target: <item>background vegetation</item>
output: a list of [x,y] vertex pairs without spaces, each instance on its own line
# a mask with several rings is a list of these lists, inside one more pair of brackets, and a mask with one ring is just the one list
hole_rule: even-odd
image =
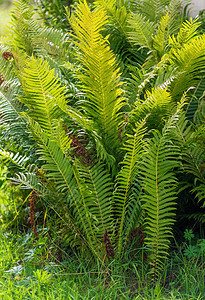
[[99,0],[93,3],[82,2],[70,3],[65,8],[60,1],[50,2],[15,1],[10,23],[0,45],[0,70],[1,154],[2,166],[1,235],[1,296],[25,299],[82,299],[131,299],[204,299],[204,205],[205,193],[204,162],[205,150],[204,113],[204,53],[205,43],[203,13],[200,20],[188,20],[178,0],[120,2]]

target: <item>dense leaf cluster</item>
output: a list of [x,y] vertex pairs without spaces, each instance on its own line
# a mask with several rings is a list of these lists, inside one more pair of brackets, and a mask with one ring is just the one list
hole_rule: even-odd
[[128,249],[132,249],[133,256],[138,254],[142,246],[146,246],[147,258],[155,281],[167,255],[176,215],[177,203],[179,203],[178,192],[187,189],[203,207],[205,198],[204,159],[205,161],[204,100],[205,76],[204,72],[205,58],[205,36],[199,32],[200,22],[196,20],[184,21],[180,14],[181,5],[179,0],[126,1],[98,0],[91,5],[84,2],[78,2],[75,12],[68,16],[68,31],[40,24],[34,15],[34,7],[22,0],[16,0],[11,22],[7,34],[7,40],[0,44],[0,62],[1,84],[0,90],[1,142],[0,155],[6,161],[14,182],[42,201],[41,214],[48,210],[56,213],[56,218],[60,218],[65,238],[69,241],[70,247],[74,247],[83,253],[89,253],[103,262],[108,261],[113,257],[121,260],[127,255]]

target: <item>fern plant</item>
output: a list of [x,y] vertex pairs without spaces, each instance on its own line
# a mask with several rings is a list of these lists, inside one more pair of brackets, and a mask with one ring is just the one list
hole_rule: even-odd
[[[204,35],[198,35],[198,23],[190,21],[182,24],[179,30],[181,20],[174,20],[174,12],[179,9],[179,1],[152,1],[155,10],[146,12],[147,1],[136,6],[134,2],[126,2],[120,7],[116,1],[96,1],[91,7],[85,2],[80,2],[74,14],[68,16],[71,28],[66,34],[59,30],[39,25],[33,17],[32,7],[27,5],[25,0],[17,0],[16,5],[17,18],[13,16],[9,39],[1,48],[0,70],[4,81],[1,86],[0,107],[5,138],[1,142],[1,156],[13,165],[16,165],[14,182],[29,190],[37,193],[44,207],[50,208],[63,223],[65,235],[72,247],[77,247],[79,252],[91,255],[103,264],[114,258],[123,260],[127,255],[128,248],[132,243],[134,254],[143,246],[129,241],[138,228],[143,228],[150,270],[155,282],[167,256],[174,222],[177,197],[177,173],[192,172],[196,179],[195,192],[202,201],[204,182],[199,172],[203,159],[198,137],[203,135],[203,114],[201,93],[203,89],[204,69]],[[136,70],[133,63],[123,57],[128,50],[138,57],[140,46],[148,49],[151,53],[143,52],[147,61],[141,68],[139,63]],[[192,107],[192,120],[198,120],[198,130],[190,129],[185,115],[192,98],[199,96],[197,103],[198,110]],[[108,28],[120,34],[126,41],[126,51],[116,56],[117,48],[114,44],[120,40],[107,36]],[[124,63],[129,71],[129,85],[124,78],[126,73],[121,74],[119,65]],[[14,146],[12,135],[18,131],[25,146],[19,145],[16,138]],[[186,154],[187,148],[197,160],[196,169],[192,164]],[[194,96],[190,88],[197,84],[201,84]],[[118,24],[115,31],[113,25]]]

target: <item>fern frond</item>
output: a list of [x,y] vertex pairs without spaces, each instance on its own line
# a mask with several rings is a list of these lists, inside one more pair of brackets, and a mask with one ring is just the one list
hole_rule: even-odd
[[26,173],[18,172],[15,177],[9,179],[13,180],[12,181],[12,183],[18,185],[18,188],[22,189],[26,189],[34,191],[37,191],[39,195],[40,195],[43,191],[40,179],[36,176],[36,173],[28,172],[24,172]]
[[21,88],[19,84],[19,82],[13,81],[7,81],[3,82],[0,88],[0,109],[1,119],[0,123],[2,124],[5,129],[4,134],[4,138],[9,136],[10,138],[14,138],[14,140],[17,135],[19,139],[26,140],[27,143],[29,143],[28,131],[27,124],[21,113],[22,112],[26,110],[25,106],[17,100],[17,95],[21,92]]
[[106,142],[109,146],[112,139],[112,145],[118,144],[116,132],[118,132],[119,112],[123,105],[124,107],[124,101],[122,94],[119,70],[116,65],[116,60],[107,43],[107,39],[102,37],[101,32],[103,30],[107,20],[105,13],[101,8],[96,8],[91,12],[86,3],[80,3],[77,10],[75,18],[72,19],[71,24],[76,36],[76,44],[79,49],[78,54],[78,58],[81,64],[81,71],[77,75],[80,80],[82,92],[85,92],[87,99],[83,104],[83,106],[89,116],[93,119],[99,134],[103,137]]
[[127,10],[125,6],[126,5],[118,5],[120,4],[115,1],[117,0],[96,0],[94,4],[96,7],[99,6],[103,8],[106,13],[107,11],[107,13],[109,17],[109,21],[115,29],[125,37],[127,36],[127,20],[129,16],[130,13]]
[[55,183],[58,191],[64,194],[64,196],[67,200],[69,206],[67,209],[71,208],[74,215],[76,219],[76,225],[78,226],[79,230],[84,238],[84,242],[88,245],[89,249],[93,252],[95,256],[101,259],[98,249],[98,242],[94,230],[92,226],[92,219],[89,210],[89,202],[87,198],[87,192],[86,187],[81,181],[80,175],[78,170],[76,166],[71,164],[71,160],[66,157],[53,136],[47,136],[36,122],[30,119],[30,124],[32,128],[33,134],[38,142],[39,148],[40,160],[44,161],[43,168],[47,173],[47,178]]
[[42,54],[46,54],[40,42],[39,31],[40,26],[36,22],[33,17],[35,12],[32,6],[22,0],[14,1],[14,9],[11,14],[11,18],[10,25],[6,32],[8,39],[8,43],[13,49],[17,48],[26,53],[30,56],[35,53],[39,55]]
[[141,14],[147,18],[145,19],[147,19],[156,24],[160,20],[162,16],[166,14],[168,5],[169,5],[170,1],[168,0],[144,0],[142,1],[137,1],[136,9]]
[[190,19],[192,20],[188,21],[185,21],[182,25],[178,33],[176,39],[174,35],[173,36],[169,36],[169,43],[176,48],[177,47],[183,46],[183,45],[188,43],[193,42],[193,40],[197,35],[198,32],[197,31],[200,25],[200,24],[197,19],[195,20]]
[[[144,120],[137,124],[133,135],[127,135],[128,139],[125,144],[123,148],[125,152],[125,157],[122,164],[122,167],[117,177],[116,188],[114,193],[115,209],[116,216],[118,220],[118,229],[117,254],[119,258],[123,250],[124,243],[127,237],[128,236],[124,236],[124,232],[126,225],[125,225],[130,217],[130,213],[129,211],[131,202],[133,202],[133,198],[131,194],[132,186],[135,180],[137,175],[141,157],[144,155],[144,149],[143,149],[145,142],[143,138],[145,134],[145,128],[143,128],[145,122]],[[134,205],[132,203],[132,207],[134,207],[139,199],[134,199]],[[126,232],[130,232],[129,231],[126,227]]]
[[171,0],[168,6],[168,11],[167,11],[169,15],[169,21],[167,31],[167,37],[175,35],[178,33],[182,23],[181,11],[182,5],[181,0]]
[[168,25],[170,17],[169,18],[168,12],[166,15],[161,18],[160,23],[159,25],[157,34],[153,37],[153,48],[157,51],[157,55],[158,59],[160,59],[164,53],[165,47],[167,44],[167,33],[166,29]]
[[92,120],[87,118],[81,113],[77,110],[69,106],[68,107],[66,113],[72,121],[72,122],[77,123],[80,127],[81,129],[85,130],[91,138],[92,138],[95,145],[96,150],[98,159],[103,162],[106,163],[109,168],[113,170],[114,173],[116,166],[116,160],[114,156],[108,153],[108,152],[105,147],[104,142],[101,136],[96,132],[95,127]]
[[137,100],[134,105],[135,105],[133,109],[130,113],[130,122],[133,123],[143,119],[148,115],[147,120],[147,125],[152,127],[150,128],[154,129],[152,128],[159,129],[164,123],[164,119],[167,118],[167,117],[170,112],[171,100],[171,96],[167,89],[155,88],[153,88],[151,92],[147,91],[146,95],[144,100],[137,99]]
[[[52,133],[52,121],[61,117],[67,109],[66,102],[64,94],[65,92],[65,88],[61,86],[56,76],[54,75],[55,71],[50,69],[48,63],[42,59],[37,60],[32,57],[28,62],[25,69],[22,72],[22,78],[23,82],[22,85],[24,97],[19,98],[21,102],[25,103],[29,110],[28,115],[38,122],[44,130],[48,133]],[[35,86],[35,89],[32,87]]]
[[71,144],[71,140],[68,134],[65,130],[65,125],[64,125],[62,120],[54,120],[52,123],[52,137],[57,143],[61,150],[64,154],[64,155],[68,155],[68,152],[70,148]]
[[107,13],[108,19],[106,26],[105,35],[108,35],[108,39],[110,44],[110,47],[116,55],[117,61],[120,67],[120,71],[122,72],[122,77],[126,78],[130,77],[130,73],[129,66],[132,65],[137,66],[138,64],[141,65],[144,63],[147,56],[146,51],[142,50],[143,49],[139,50],[139,46],[134,46],[134,44],[129,41],[128,34],[130,30],[128,22],[130,15],[130,3],[126,1],[123,2],[123,4],[117,1],[113,0],[99,0],[95,2],[95,5],[98,5],[103,8],[106,13]]
[[205,59],[204,55],[205,47],[205,35],[197,36],[192,42],[185,44],[182,48],[178,49],[172,49],[169,57],[170,63],[175,65],[179,68],[180,72],[179,76],[175,79],[171,85],[172,94],[174,98],[180,95],[184,92],[186,92],[188,88],[197,84],[199,79],[204,75],[204,69]]
[[19,152],[15,153],[6,151],[5,149],[1,148],[0,150],[0,154],[3,159],[7,162],[11,163],[16,166],[20,169],[25,171],[30,171],[29,168],[28,164],[29,160],[29,157],[25,156],[22,156]]
[[112,195],[113,187],[112,180],[109,174],[104,166],[98,163],[91,167],[82,165],[76,160],[75,165],[78,171],[79,175],[78,183],[82,193],[84,200],[84,204],[82,209],[86,210],[89,218],[90,224],[89,225],[93,232],[93,238],[98,244],[97,248],[99,252],[102,251],[101,256],[105,256],[102,250],[102,243],[103,237],[106,231],[111,234],[113,233],[113,223],[112,200]]
[[128,21],[129,22],[129,26],[132,31],[129,32],[129,39],[134,45],[138,45],[142,47],[146,47],[151,50],[153,41],[152,40],[152,36],[154,29],[154,24],[141,15],[137,13],[131,15]]
[[173,171],[175,167],[178,167],[179,152],[179,147],[171,142],[171,138],[172,132],[176,125],[179,112],[177,111],[168,121],[162,131],[162,134],[156,131],[147,148],[147,154],[143,159],[143,164],[141,169],[141,173],[144,178],[144,194],[143,198],[144,202],[144,208],[147,215],[145,221],[146,228],[145,229],[146,236],[145,241],[150,251],[149,256],[150,264],[152,267],[151,272],[154,277],[155,282],[159,271],[163,265],[163,260],[166,258],[169,245],[169,240],[172,235],[172,231],[171,227],[174,222],[174,216],[176,193],[177,181]]

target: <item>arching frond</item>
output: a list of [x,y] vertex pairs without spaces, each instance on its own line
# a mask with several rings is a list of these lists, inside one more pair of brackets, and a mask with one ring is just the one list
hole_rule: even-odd
[[39,55],[42,54],[46,54],[42,46],[41,47],[39,32],[38,32],[40,27],[33,17],[35,12],[32,6],[22,0],[14,1],[14,9],[11,14],[11,18],[10,25],[6,32],[8,39],[9,46],[15,49],[16,48],[26,53],[30,56],[35,53]]
[[0,110],[1,118],[0,122],[4,125],[5,129],[8,129],[5,131],[5,135],[12,137],[13,136],[18,136],[18,138],[26,138],[28,142],[28,130],[26,122],[21,113],[21,112],[25,110],[25,108],[23,104],[19,102],[16,98],[20,91],[20,86],[18,82],[14,81],[6,81],[1,85],[0,90]]
[[[96,233],[96,227],[94,226],[92,214],[89,209],[94,202],[93,198],[89,196],[92,191],[96,196],[96,191],[88,190],[84,178],[81,178],[79,170],[76,164],[72,164],[70,159],[65,156],[57,141],[55,139],[56,136],[47,136],[45,132],[43,132],[39,125],[30,118],[30,124],[32,128],[33,134],[37,141],[39,146],[39,150],[40,158],[44,163],[42,167],[46,172],[48,179],[53,181],[57,187],[57,191],[63,193],[67,203],[68,202],[67,213],[75,216],[76,221],[75,226],[77,226],[81,236],[95,256],[101,259],[101,252],[99,248],[99,242]],[[103,182],[101,181],[102,184],[106,182],[106,176]],[[110,187],[109,181],[106,188]],[[100,193],[100,185],[98,189]],[[92,176],[97,176],[97,174]]]
[[81,89],[85,92],[87,99],[83,104],[84,108],[89,116],[93,118],[96,128],[107,144],[112,141],[113,146],[119,143],[118,142],[117,138],[119,115],[120,110],[124,104],[124,100],[122,94],[119,70],[116,65],[116,60],[107,43],[107,39],[102,37],[101,33],[107,21],[105,13],[101,8],[97,8],[91,12],[86,3],[80,3],[75,17],[70,21],[76,36],[76,45],[79,47],[78,58],[81,64],[81,70],[77,75],[81,83]]
[[205,48],[205,35],[202,36],[197,36],[193,41],[192,39],[190,43],[184,44],[184,46],[178,49],[172,49],[169,57],[170,63],[175,65],[179,68],[180,72],[179,76],[175,79],[171,85],[171,92],[174,98],[176,98],[182,95],[182,93],[187,91],[189,87],[197,86],[198,81],[204,74],[204,70],[205,58],[204,54]]
[[129,114],[130,114],[130,121],[131,123],[136,122],[143,119],[148,115],[147,120],[147,125],[150,126],[150,130],[152,128],[158,129],[164,125],[164,121],[170,113],[171,101],[171,96],[167,89],[155,88],[150,92],[148,91],[147,90],[146,95],[144,100],[137,99],[137,100],[133,109]]
[[139,50],[139,46],[134,46],[134,44],[129,41],[128,36],[130,30],[128,22],[130,15],[130,6],[128,2],[124,0],[123,4],[117,1],[113,0],[99,0],[95,1],[94,5],[102,7],[106,13],[108,18],[104,35],[108,35],[108,39],[109,41],[110,47],[116,55],[117,61],[120,67],[120,71],[122,72],[122,77],[126,78],[130,77],[130,73],[129,66],[132,65],[137,66],[137,64],[142,65],[147,57],[145,51]]
[[193,20],[191,19],[190,21],[186,21],[182,23],[181,27],[176,37],[173,35],[169,37],[169,43],[175,47],[179,47],[185,44],[192,42],[193,40],[197,35],[197,29],[199,28],[200,24],[198,21],[199,20]]
[[29,157],[25,156],[22,156],[18,151],[17,153],[9,152],[2,148],[1,150],[0,148],[0,152],[1,158],[2,158],[6,161],[13,164],[13,165],[17,166],[20,170],[24,170],[26,172],[30,171],[29,168],[28,161],[29,163]]
[[[55,71],[50,69],[48,63],[42,59],[35,60],[33,56],[28,62],[25,69],[22,72],[22,85],[24,96],[19,100],[26,104],[29,109],[28,115],[38,122],[44,130],[48,133],[52,133],[52,121],[61,117],[63,113],[67,109],[66,102],[64,94],[65,90],[61,85],[55,75]],[[35,89],[32,87],[35,86]]]
[[129,33],[129,38],[132,43],[136,45],[138,45],[142,47],[146,47],[149,49],[151,49],[152,45],[152,36],[154,29],[154,24],[138,13],[131,15],[128,22],[129,22],[130,29],[132,29]]

